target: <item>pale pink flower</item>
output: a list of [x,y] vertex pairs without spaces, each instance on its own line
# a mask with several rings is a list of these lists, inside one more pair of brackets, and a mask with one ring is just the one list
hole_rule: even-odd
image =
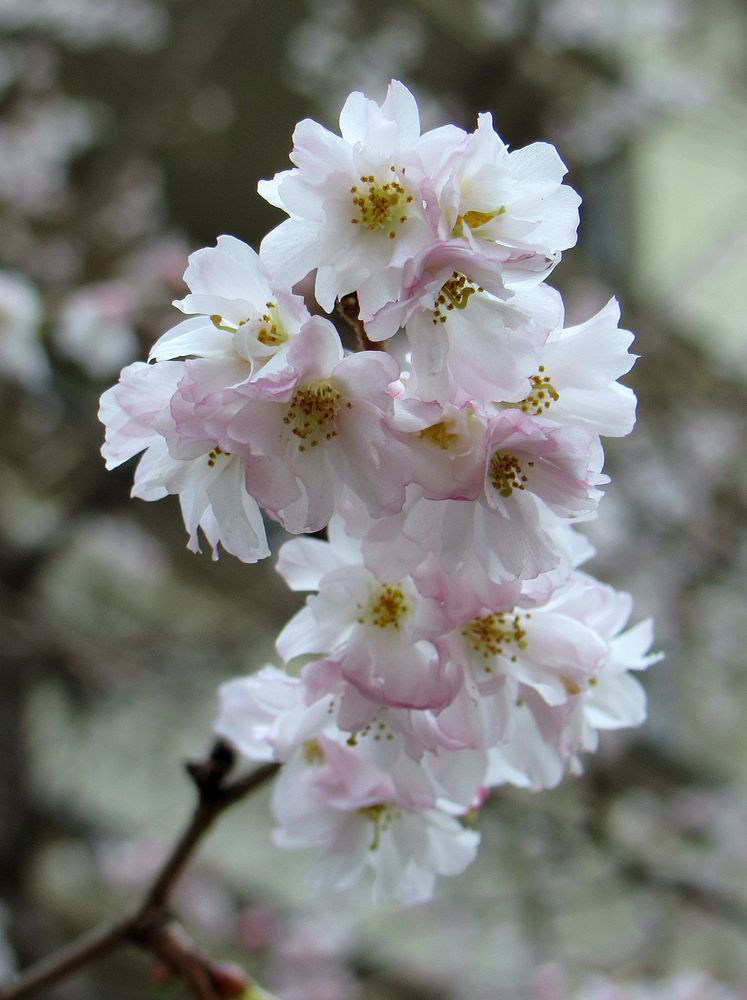
[[445,641],[449,656],[465,668],[478,686],[493,686],[495,679],[511,678],[518,683],[536,690],[549,705],[559,705],[586,689],[598,672],[607,655],[608,644],[594,629],[579,619],[576,607],[569,606],[568,593],[574,586],[570,583],[557,591],[547,604],[527,610],[520,607],[487,609],[464,622]]
[[[482,487],[474,499],[449,498],[445,490],[440,499],[433,499],[416,484],[408,488],[403,512],[362,533],[366,563],[382,575],[389,552],[395,563],[413,572],[429,552],[435,555],[445,571],[465,573],[479,562],[477,581],[482,576],[495,583],[520,579],[529,580],[555,569],[562,576],[570,558],[565,523],[592,515],[602,494],[596,488],[609,480],[599,472],[603,456],[598,437],[583,427],[569,427],[526,415],[516,409],[506,409],[488,420],[477,455],[482,463]],[[457,423],[433,424],[433,471],[444,467],[445,456],[435,457],[438,450],[459,450],[460,435]],[[417,463],[413,463],[413,478],[422,473]],[[473,418],[479,428],[480,417],[476,411]],[[396,553],[398,534],[402,540]],[[440,440],[448,447],[440,449]]]
[[538,417],[530,417],[517,410],[507,410],[489,421],[488,436],[489,457],[486,470],[485,493],[487,505],[510,521],[521,506],[539,500],[561,518],[571,518],[593,513],[602,495],[596,487],[610,480],[600,472],[603,460],[602,450],[597,436],[585,429],[561,426]]
[[595,628],[607,643],[607,653],[596,676],[584,692],[576,719],[579,729],[578,742],[583,751],[595,751],[598,743],[597,730],[628,728],[642,725],[646,717],[646,698],[644,689],[630,671],[641,671],[661,660],[665,654],[649,652],[653,639],[653,628],[651,620],[647,619],[623,631],[632,611],[632,600],[629,594],[617,591],[584,573],[574,573],[574,589],[568,594],[577,604],[579,614],[590,627]]
[[395,707],[414,708],[441,708],[450,702],[461,682],[457,671],[444,670],[433,641],[453,627],[438,596],[424,597],[411,577],[381,582],[362,564],[360,544],[346,535],[339,518],[332,521],[329,542],[294,539],[282,545],[278,569],[294,588],[319,590],[281,631],[276,647],[286,663],[300,655],[314,654],[328,658],[339,664],[343,677],[371,701]]
[[[475,499],[481,490],[484,473],[484,462],[487,445],[486,420],[481,410],[471,406],[438,405],[424,403],[414,395],[395,400],[395,420],[391,425],[392,433],[406,443],[410,453],[410,487],[407,492],[408,502],[412,502],[416,495],[437,499]],[[352,508],[348,507],[351,515],[357,517]]]
[[330,313],[336,298],[357,290],[362,316],[369,317],[386,302],[398,298],[404,264],[435,238],[426,217],[420,185],[424,174],[418,153],[420,134],[419,111],[412,95],[400,82],[392,81],[382,106],[356,92],[349,96],[340,115],[341,136],[335,135],[316,122],[304,119],[296,128],[291,159],[295,167],[259,184],[259,194],[291,216],[266,236],[261,251],[275,273],[292,286],[316,267],[316,299]]
[[546,143],[537,143],[511,152],[493,128],[491,114],[479,114],[477,129],[455,143],[450,155],[441,154],[440,170],[434,171],[434,185],[440,215],[439,234],[441,238],[463,237],[477,250],[485,240],[507,249],[520,261],[530,253],[547,257],[548,270],[559,260],[559,252],[575,245],[580,197],[561,182],[567,170],[554,147]]
[[270,276],[261,257],[250,247],[233,236],[218,236],[217,246],[201,249],[190,255],[184,279],[191,291],[186,297],[174,303],[181,311],[192,316],[164,334],[151,349],[150,360],[164,360],[191,356],[219,360],[233,367],[226,374],[226,386],[254,380],[261,373],[265,380],[282,379],[288,346],[310,315],[302,299]]
[[241,459],[227,454],[214,442],[206,440],[193,441],[191,449],[184,457],[172,457],[167,439],[176,436],[170,406],[178,386],[186,374],[189,362],[169,361],[153,365],[135,363],[124,370],[118,384],[101,395],[99,417],[106,427],[106,438],[102,451],[108,468],[113,468],[144,450],[136,471],[132,495],[145,500],[156,500],[177,493],[189,537],[188,548],[199,552],[198,529],[202,530],[217,557],[219,544],[243,561],[254,562],[269,555],[264,526],[258,506],[245,490],[245,470]]
[[490,750],[489,784],[498,784],[504,781],[535,789],[554,786],[568,769],[580,773],[579,751],[594,751],[598,744],[598,730],[639,726],[645,720],[645,692],[629,671],[644,669],[661,659],[661,654],[648,652],[652,639],[651,623],[647,620],[621,633],[632,607],[629,595],[619,592],[578,571],[548,604],[545,614],[561,614],[576,621],[576,630],[583,628],[595,637],[594,643],[584,640],[588,653],[601,646],[602,654],[593,673],[584,678],[564,675],[567,698],[561,705],[552,705],[537,685],[522,683],[517,694],[516,710],[512,712],[507,740]]
[[460,874],[474,858],[480,835],[463,827],[457,819],[435,808],[413,809],[397,799],[391,778],[354,750],[322,737],[315,744],[305,747],[284,767],[274,788],[273,809],[278,824],[274,836],[277,844],[287,847],[315,847],[320,852],[315,871],[317,882],[343,890],[358,881],[368,866],[374,873],[373,891],[375,900],[392,897],[408,905],[432,897],[436,876]]
[[284,761],[305,741],[316,737],[331,724],[331,707],[335,693],[328,692],[316,699],[310,696],[310,691],[302,681],[271,665],[267,665],[256,673],[244,678],[237,678],[223,684],[219,689],[220,709],[214,728],[217,734],[226,739],[246,757],[253,760],[268,761],[273,760]]
[[327,524],[344,490],[351,490],[373,515],[401,510],[410,473],[408,448],[390,434],[387,421],[393,414],[393,400],[390,387],[400,373],[392,358],[377,351],[345,356],[335,327],[318,316],[309,320],[288,350],[287,363],[293,379],[279,392],[260,377],[253,386],[244,386],[245,403],[220,426],[214,424],[216,436],[225,450],[241,455],[246,461],[248,490],[291,533],[315,532]]
[[530,392],[530,376],[538,367],[542,348],[551,330],[562,321],[562,306],[558,294],[545,286],[507,298],[500,275],[501,259],[492,260],[487,247],[476,253],[464,239],[430,245],[405,270],[404,288],[399,300],[383,307],[365,327],[371,340],[386,339],[404,325],[412,352],[412,392],[422,399],[454,399],[482,403],[492,400],[519,401]]
[[539,365],[531,377],[531,388],[519,406],[523,413],[546,416],[559,423],[585,426],[597,434],[605,436],[623,436],[629,433],[635,421],[636,397],[631,389],[618,383],[617,379],[629,371],[637,358],[627,352],[634,336],[628,331],[618,328],[620,313],[618,302],[612,298],[599,312],[582,324],[564,329],[559,327],[551,333],[543,349]]
[[277,641],[278,650],[286,663],[300,655],[314,654],[329,657],[339,664],[345,679],[372,701],[396,707],[417,708],[441,708],[450,702],[460,683],[460,676],[443,668],[438,652],[431,639],[443,633],[447,625],[438,603],[421,597],[411,579],[382,583],[362,566],[348,566],[332,572],[321,581],[319,594],[309,598],[306,605],[283,629]]

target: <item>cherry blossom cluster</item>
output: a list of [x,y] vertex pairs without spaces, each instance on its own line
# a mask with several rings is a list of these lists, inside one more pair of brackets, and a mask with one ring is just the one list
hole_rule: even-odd
[[[146,363],[131,364],[101,399],[107,466],[113,467],[141,452],[132,494],[148,501],[178,494],[192,550],[205,539],[249,563],[270,555],[261,511],[295,536],[327,530],[326,538],[293,538],[281,547],[278,569],[290,587],[312,595],[276,641],[286,669],[271,666],[223,686],[217,731],[250,759],[283,762],[273,799],[278,844],[317,848],[319,879],[343,888],[372,868],[375,894],[413,902],[431,896],[436,876],[460,873],[475,856],[479,836],[469,823],[493,786],[508,783],[535,790],[554,786],[597,742],[598,730],[639,725],[646,714],[643,690],[631,673],[652,663],[650,622],[626,629],[631,601],[578,569],[592,550],[573,525],[594,516],[605,482],[601,435],[625,436],[635,423],[635,396],[617,381],[634,363],[614,299],[580,326],[565,327],[562,299],[544,280],[576,238],[579,197],[562,182],[566,170],[553,146],[541,143],[510,152],[484,113],[472,133],[450,125],[422,133],[415,99],[403,85],[393,81],[381,106],[355,92],[342,107],[339,136],[308,119],[295,128],[292,168],[259,185],[260,193],[289,216],[254,250],[230,235],[191,255],[185,278],[191,293],[175,304],[188,317],[159,339]],[[343,301],[365,349],[350,353],[328,315]],[[293,288],[314,274],[314,310]]]

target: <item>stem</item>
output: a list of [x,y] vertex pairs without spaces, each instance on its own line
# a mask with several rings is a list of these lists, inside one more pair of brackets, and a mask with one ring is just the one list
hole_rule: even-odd
[[14,982],[0,989],[0,1000],[17,1000],[35,995],[117,948],[130,943],[149,951],[163,961],[183,980],[197,1000],[219,1000],[211,977],[211,965],[173,921],[168,911],[169,900],[175,886],[202,839],[218,817],[235,803],[247,797],[271,779],[280,767],[273,762],[232,781],[226,779],[235,762],[235,754],[224,742],[218,741],[206,760],[186,765],[199,796],[190,819],[146,892],[140,905],[131,916],[116,923],[97,928],[30,967]]
[[24,972],[17,981],[0,990],[1,1000],[19,1000],[24,997],[33,996],[49,986],[73,974],[83,967],[119,947],[127,941],[129,933],[129,920],[117,924],[97,928],[82,937],[77,941],[61,948],[56,952],[40,961]]
[[165,908],[175,884],[202,838],[221,814],[234,803],[246,797],[271,779],[279,768],[279,764],[267,764],[246,776],[226,785],[212,789],[201,785],[195,776],[196,766],[190,767],[190,772],[199,789],[198,803],[188,824],[152,884],[144,900],[143,909]]

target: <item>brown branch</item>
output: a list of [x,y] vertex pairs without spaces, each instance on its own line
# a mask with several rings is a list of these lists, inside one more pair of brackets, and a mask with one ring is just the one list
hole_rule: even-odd
[[47,987],[73,974],[83,967],[121,946],[127,939],[129,927],[129,919],[120,923],[95,929],[69,945],[63,947],[53,954],[43,959],[27,970],[13,983],[0,990],[1,1000],[18,1000],[35,995]]
[[363,323],[360,318],[358,297],[356,293],[350,293],[337,300],[336,311],[354,332],[357,340],[358,349],[362,351],[375,350],[387,352],[385,342],[379,342],[371,341],[368,337]]
[[37,995],[46,988],[68,977],[87,965],[126,944],[133,944],[152,953],[175,976],[182,979],[197,1000],[211,1000],[242,995],[248,987],[248,980],[241,983],[240,976],[228,976],[223,965],[213,963],[201,953],[174,921],[168,909],[170,898],[175,886],[202,839],[218,817],[235,803],[247,797],[271,779],[279,768],[278,764],[270,763],[232,781],[226,780],[235,763],[235,755],[228,745],[218,741],[206,760],[188,764],[187,769],[197,790],[197,801],[187,825],[169,853],[134,913],[118,922],[95,929],[21,973],[15,981],[0,989],[0,1000],[16,1000]]

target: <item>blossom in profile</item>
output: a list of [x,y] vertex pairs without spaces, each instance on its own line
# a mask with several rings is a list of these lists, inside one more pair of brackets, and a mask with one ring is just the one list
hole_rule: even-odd
[[254,562],[269,555],[263,519],[256,502],[245,490],[245,470],[241,460],[223,452],[218,445],[207,440],[200,441],[183,457],[174,457],[169,450],[168,437],[174,437],[174,422],[169,405],[186,373],[189,362],[169,361],[153,365],[137,362],[125,369],[118,384],[105,392],[101,397],[99,417],[106,427],[106,438],[102,450],[108,468],[114,468],[143,451],[136,470],[132,495],[147,501],[159,500],[168,495],[178,495],[191,550],[200,551],[198,532],[202,531],[217,559],[219,545],[245,562]]
[[441,154],[440,169],[435,170],[434,185],[438,206],[440,238],[463,237],[476,249],[487,243],[508,249],[521,274],[527,260],[534,256],[545,259],[546,268],[544,276],[559,259],[560,252],[575,245],[579,219],[578,210],[581,199],[575,191],[562,182],[567,170],[554,146],[540,141],[512,152],[494,129],[491,114],[483,113],[478,116],[478,127],[473,133],[462,135],[446,156]]
[[230,235],[218,236],[216,246],[201,249],[190,255],[184,279],[191,292],[173,304],[190,317],[166,332],[151,349],[150,360],[197,357],[222,361],[232,369],[225,374],[225,385],[237,384],[257,378],[260,372],[264,378],[281,377],[288,347],[309,315],[302,298],[271,278],[260,255],[242,241]]

